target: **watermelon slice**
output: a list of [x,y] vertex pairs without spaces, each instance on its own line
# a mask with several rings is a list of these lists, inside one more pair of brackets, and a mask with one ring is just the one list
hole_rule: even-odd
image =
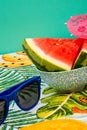
[[78,57],[79,54],[82,48],[82,43],[79,41],[74,40],[76,39],[59,38],[26,38],[23,43],[23,46],[25,50],[29,57],[36,66],[39,69],[45,71],[56,71],[67,70],[71,70],[74,65],[75,62]]
[[84,42],[82,50],[75,64],[74,68],[77,68],[87,66],[87,40],[84,40]]

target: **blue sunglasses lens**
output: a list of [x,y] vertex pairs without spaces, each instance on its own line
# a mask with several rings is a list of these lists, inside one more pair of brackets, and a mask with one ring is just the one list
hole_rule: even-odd
[[29,109],[33,107],[34,107],[38,100],[40,94],[39,93],[40,89],[39,91],[38,83],[39,82],[35,81],[31,83],[26,85],[21,89],[19,90],[17,94],[17,98],[19,106],[23,109]]
[[0,99],[0,122],[2,122],[4,118],[5,114],[6,102],[5,101]]

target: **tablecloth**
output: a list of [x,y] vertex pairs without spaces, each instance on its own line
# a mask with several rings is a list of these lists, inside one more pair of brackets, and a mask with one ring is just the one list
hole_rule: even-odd
[[[14,101],[11,102],[9,110],[8,115],[5,122],[0,126],[0,130],[17,130],[22,127],[28,125],[34,124],[45,120],[58,119],[63,119],[70,118],[80,120],[86,123],[87,123],[87,87],[82,91],[73,93],[65,94],[59,94],[56,90],[49,86],[41,79],[41,94],[40,99],[38,103],[34,108],[27,112],[25,111],[20,110]],[[8,88],[25,80],[36,75],[39,75],[39,72],[35,66],[30,60],[27,56],[23,51],[18,51],[20,52],[15,52],[13,53],[0,55],[0,92],[7,89]]]

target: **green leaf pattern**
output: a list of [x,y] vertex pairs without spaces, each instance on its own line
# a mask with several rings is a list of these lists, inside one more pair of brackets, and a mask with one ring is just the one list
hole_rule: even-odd
[[[31,77],[39,74],[38,72],[33,65],[32,66],[22,67],[12,69],[4,68],[0,67],[0,92],[1,92],[12,86],[17,84]],[[0,126],[0,130],[17,130],[21,127],[25,125],[33,124],[37,122],[37,121],[41,121],[41,119],[37,118],[36,114],[29,111],[30,112],[26,112],[19,110],[14,101],[13,100],[10,104],[10,106],[8,116],[6,120],[3,125]]]
[[[86,103],[87,97],[87,86],[83,91],[79,92],[66,94],[61,94],[57,91],[43,82],[43,80],[42,79],[41,86],[41,97],[39,102],[37,106],[30,111],[28,112],[21,111],[16,105],[14,101],[11,102],[7,119],[6,120],[3,125],[0,126],[0,130],[17,130],[21,127],[26,125],[30,125],[35,123],[38,122],[49,119],[57,119],[69,117],[71,116],[73,118],[74,113],[73,108],[76,107],[81,110],[87,110],[87,101]],[[34,65],[30,65],[32,66],[28,66],[11,69],[5,68],[0,68],[0,92],[8,88],[25,80],[31,77],[39,74],[38,70],[36,69]],[[84,102],[80,99],[85,99],[85,102]],[[86,118],[83,117],[85,121]],[[75,115],[74,118],[77,118]],[[86,116],[87,118],[87,114],[85,114]]]
[[85,103],[80,100],[80,97],[82,97],[82,98],[87,100],[87,87],[85,87],[85,89],[83,91],[74,93],[64,94],[60,94],[56,91],[50,87],[46,88],[45,87],[45,91],[44,89],[43,94],[46,96],[42,98],[41,101],[44,105],[45,106],[40,107],[37,111],[37,115],[39,118],[48,119],[57,119],[70,115],[74,114],[73,109],[75,107],[79,108],[81,110],[86,110],[87,108],[87,102],[85,102]]

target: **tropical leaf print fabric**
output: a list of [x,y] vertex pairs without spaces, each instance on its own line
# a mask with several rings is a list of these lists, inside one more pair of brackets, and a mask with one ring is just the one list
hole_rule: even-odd
[[[49,86],[41,79],[41,94],[39,102],[34,108],[27,112],[20,110],[16,105],[14,101],[11,102],[10,105],[8,116],[6,119],[6,121],[0,126],[0,130],[17,130],[22,127],[28,125],[34,124],[38,122],[40,122],[44,120],[58,119],[67,118],[72,118],[76,119],[81,120],[87,123],[87,85],[84,90],[80,92],[71,93],[67,94],[61,94],[57,91],[51,87]],[[20,66],[16,67],[12,66],[6,66],[6,67],[1,65],[0,68],[0,92],[1,92],[12,86],[21,82],[27,79],[36,75],[39,75],[39,72],[33,64],[29,64],[25,66]],[[21,52],[18,52],[10,55],[23,55],[27,55]],[[0,56],[1,59],[0,59],[2,63],[2,56]]]

